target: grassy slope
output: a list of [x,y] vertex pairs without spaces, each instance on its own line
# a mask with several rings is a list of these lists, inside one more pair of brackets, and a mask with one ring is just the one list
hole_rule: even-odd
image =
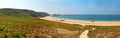
[[108,36],[112,38],[120,38],[119,34],[120,36],[120,26],[113,26],[115,27],[111,26],[87,26],[83,27],[78,25],[67,24],[58,22],[49,21],[40,19],[33,17],[32,13],[27,12],[29,11],[13,10],[15,11],[11,10],[0,10],[0,38],[6,38],[11,37],[9,38],[14,38],[29,37],[27,38],[34,37],[39,37],[43,38],[48,37],[45,35],[48,35],[49,37],[49,35],[55,38],[61,37],[62,38],[62,34],[55,34],[57,33],[55,29],[54,31],[55,28],[60,28],[72,31],[76,31],[80,30],[80,33],[67,37],[70,38],[77,38],[81,32],[82,32],[86,29],[96,28],[96,30],[92,31],[90,31],[89,35],[91,38],[95,38],[98,34],[99,35],[98,38],[102,38],[106,36]]
[[[104,37],[109,38],[120,38],[120,26],[85,26],[90,28],[89,29],[92,31],[90,31],[89,36],[92,38],[106,38]],[[90,29],[92,28],[96,28],[96,30],[92,30]]]
[[[42,37],[40,38],[48,37],[45,35],[49,35],[55,38],[56,37],[63,37],[59,34],[55,34],[57,33],[55,29],[54,31],[55,28],[60,28],[72,31],[78,31],[78,27],[81,27],[77,25],[75,25],[62,23],[49,21],[45,20],[42,20],[34,17],[30,14],[23,11],[16,10],[12,11],[14,10],[0,10],[0,37],[3,38],[9,38],[7,37],[14,38],[12,37],[16,38],[15,37],[17,38],[26,37],[30,38],[28,37]],[[71,36],[71,38],[75,38],[77,36]],[[51,31],[54,33],[51,34],[50,30]],[[47,31],[48,29],[49,31]]]

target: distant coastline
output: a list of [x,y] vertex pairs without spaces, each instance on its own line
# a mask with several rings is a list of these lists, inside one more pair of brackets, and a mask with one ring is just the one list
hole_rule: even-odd
[[[120,22],[120,20],[116,21],[111,20],[113,21],[109,21],[99,20],[81,20],[81,19],[78,21],[85,21],[96,22]],[[76,19],[71,19],[61,18],[54,16],[46,16],[49,17],[61,19],[68,20],[78,20]]]
[[[91,21],[98,22],[120,22],[120,20],[116,21],[107,21],[95,20],[81,20],[84,21],[89,21],[93,22]],[[77,20],[75,19],[68,19],[64,18],[60,18],[58,19],[70,20]],[[51,16],[49,17],[57,18],[59,17]]]
[[84,26],[88,25],[99,26],[120,26],[120,21],[93,21],[81,20],[71,20],[58,18],[53,17],[49,16],[45,17],[39,19],[41,19],[53,21],[65,23],[72,24],[78,24]]
[[113,22],[115,21],[116,22],[120,22],[120,15],[68,15],[66,16],[63,15],[59,16],[53,16],[51,17],[64,19],[73,20],[79,20],[92,21],[101,21],[104,22],[102,21]]

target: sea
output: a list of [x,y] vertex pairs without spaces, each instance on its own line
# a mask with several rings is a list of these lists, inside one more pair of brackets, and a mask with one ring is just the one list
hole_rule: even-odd
[[59,16],[54,16],[52,17],[64,19],[75,20],[81,20],[94,21],[120,21],[120,15],[63,15]]

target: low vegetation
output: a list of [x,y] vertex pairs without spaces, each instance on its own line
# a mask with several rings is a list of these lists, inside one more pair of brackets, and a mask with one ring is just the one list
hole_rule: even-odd
[[[90,30],[89,36],[92,38],[120,38],[120,26],[89,26],[89,30]],[[91,29],[94,28],[94,30]]]
[[90,30],[89,35],[90,38],[120,38],[120,26],[93,26],[89,25],[84,27],[80,25],[74,24],[69,24],[57,22],[45,20],[39,19],[37,18],[40,17],[49,16],[49,14],[42,12],[36,12],[31,10],[19,9],[14,9],[6,8],[4,9],[0,9],[0,38],[78,38],[81,33],[85,30]]
[[[83,31],[85,30],[83,29],[82,28],[85,28],[83,27],[79,25],[74,24],[72,25],[73,24],[68,24],[57,22],[45,20],[39,19],[36,17],[41,17],[48,16],[48,14],[44,13],[42,13],[42,15],[37,14],[37,13],[32,11],[31,13],[31,10],[16,9],[10,9],[6,8],[8,9],[0,9],[0,38],[78,38],[79,34]],[[35,13],[34,15],[32,14]],[[80,28],[81,27],[81,30]]]

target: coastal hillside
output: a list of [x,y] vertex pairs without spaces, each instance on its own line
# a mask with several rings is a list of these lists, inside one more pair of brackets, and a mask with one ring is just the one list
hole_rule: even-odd
[[45,12],[36,12],[32,10],[22,9],[18,9],[6,8],[2,8],[4,9],[0,9],[0,15],[3,16],[10,16],[23,17],[31,16],[34,17],[41,17],[48,16],[50,15]]
[[[79,35],[78,30],[80,30],[79,27],[82,27],[75,24],[68,24],[57,22],[45,20],[39,19],[41,17],[49,16],[50,15],[44,12],[36,12],[31,10],[23,9],[18,9],[4,8],[5,9],[0,9],[0,38],[78,38]],[[80,34],[82,31],[81,29]],[[39,17],[39,18],[35,18],[38,17]]]
[[[89,30],[88,37],[93,38],[106,38],[104,37],[109,38],[109,37],[112,38],[120,38],[120,26],[103,26],[91,25],[81,26],[83,25],[73,24],[61,23],[61,20],[60,22],[52,21],[41,19],[39,19],[39,18],[47,16],[48,16],[50,15],[44,12],[36,12],[31,10],[23,9],[18,9],[4,8],[5,9],[0,9],[0,38],[79,38],[80,34],[83,34],[84,36],[84,31],[87,30]],[[67,20],[62,20],[65,21]]]

